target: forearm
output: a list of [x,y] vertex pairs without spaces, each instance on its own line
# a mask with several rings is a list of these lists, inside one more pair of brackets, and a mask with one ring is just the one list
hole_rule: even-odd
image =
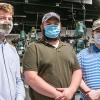
[[26,82],[29,84],[27,85],[31,85],[29,86],[37,92],[43,95],[47,96],[51,98],[55,98],[61,93],[57,91],[56,88],[50,85],[40,77],[37,75],[34,76],[36,77],[32,77],[33,72],[32,74],[31,72],[31,78],[28,77],[26,80]]
[[85,83],[83,79],[82,80],[80,86],[80,88],[85,94],[89,92],[90,91],[92,90],[85,84]]
[[70,86],[69,87],[72,91],[74,94],[76,92],[81,82],[82,77],[82,73],[80,69],[75,71],[74,71],[72,76],[72,80]]

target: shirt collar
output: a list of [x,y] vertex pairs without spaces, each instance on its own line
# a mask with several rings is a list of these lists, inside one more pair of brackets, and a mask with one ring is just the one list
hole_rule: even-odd
[[[51,45],[47,42],[43,40],[42,41],[38,41],[40,42],[47,46],[55,48],[55,47]],[[59,44],[57,48],[59,48],[63,46],[65,46],[65,44],[60,40],[59,39]]]
[[96,52],[100,52],[100,49],[97,48],[96,45],[93,45],[93,50]]

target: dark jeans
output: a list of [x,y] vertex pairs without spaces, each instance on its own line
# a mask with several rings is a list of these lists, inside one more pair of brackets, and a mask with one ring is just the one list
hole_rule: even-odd
[[81,97],[80,100],[88,100],[86,96],[86,95],[81,92],[80,93]]

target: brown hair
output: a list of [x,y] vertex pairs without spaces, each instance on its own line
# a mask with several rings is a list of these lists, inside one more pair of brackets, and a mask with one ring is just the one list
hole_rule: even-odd
[[14,9],[12,5],[7,3],[0,3],[0,10],[4,10],[4,11],[9,13],[13,15],[14,15]]

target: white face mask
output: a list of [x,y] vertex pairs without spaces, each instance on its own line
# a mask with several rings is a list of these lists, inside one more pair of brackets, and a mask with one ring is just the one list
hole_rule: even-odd
[[94,33],[94,40],[96,44],[100,44],[100,33],[96,33],[95,35]]
[[13,27],[13,22],[11,20],[8,24],[0,23],[0,35],[4,35],[5,36],[9,35]]

